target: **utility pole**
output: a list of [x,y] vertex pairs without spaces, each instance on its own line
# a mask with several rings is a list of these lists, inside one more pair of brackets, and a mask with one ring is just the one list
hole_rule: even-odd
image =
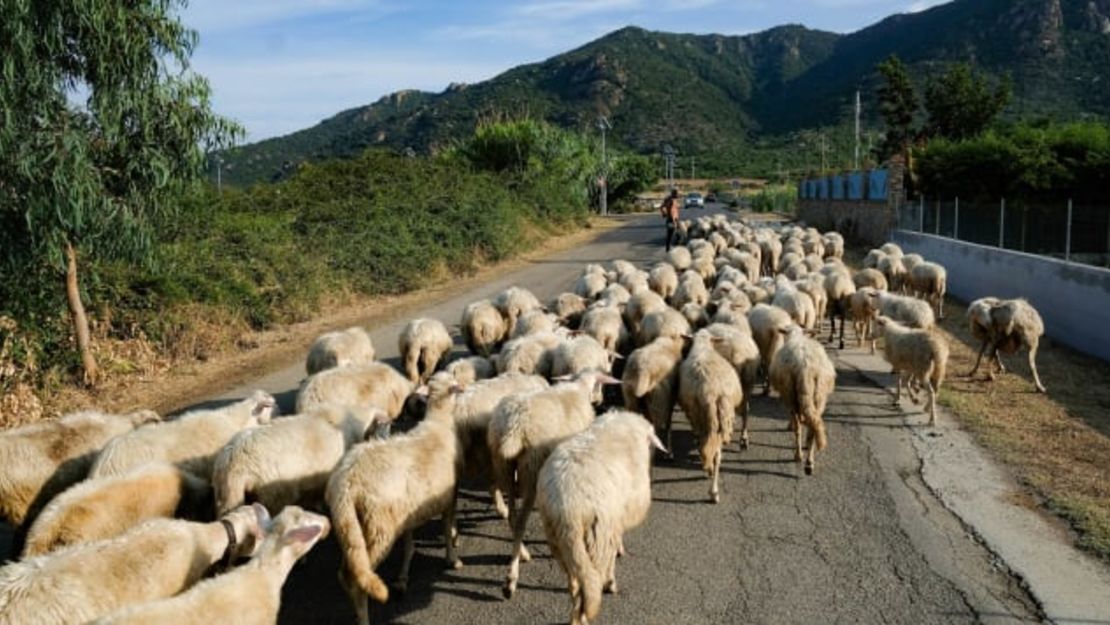
[[602,166],[602,172],[600,178],[600,214],[604,216],[608,214],[607,207],[607,185],[608,167],[606,147],[606,134],[607,130],[611,129],[611,125],[605,116],[599,116],[597,125],[601,133],[602,142],[601,144]]
[[691,159],[691,179],[696,179],[696,157],[692,156]]
[[666,161],[666,176],[668,184],[668,190],[674,189],[674,172],[675,158],[677,153],[673,146],[668,144],[664,146],[664,154]]
[[861,111],[861,98],[860,91],[857,89],[855,103],[855,141],[854,164],[854,170],[858,171],[860,167]]

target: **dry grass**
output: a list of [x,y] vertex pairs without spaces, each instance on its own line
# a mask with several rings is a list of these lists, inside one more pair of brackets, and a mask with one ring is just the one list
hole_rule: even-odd
[[946,318],[940,326],[950,337],[949,377],[940,395],[941,403],[951,408],[962,425],[991,453],[1005,463],[1043,506],[1067,520],[1076,531],[1076,544],[1110,560],[1110,383],[1110,365],[1044,339],[1036,362],[1048,394],[1036,394],[1024,352],[1003,358],[1008,370],[993,382],[985,381],[985,363],[975,380],[968,377],[979,347],[968,331],[964,306],[951,301],[946,304]]

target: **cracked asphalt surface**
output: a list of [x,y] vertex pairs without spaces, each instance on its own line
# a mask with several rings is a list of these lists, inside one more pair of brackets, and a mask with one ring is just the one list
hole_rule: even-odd
[[[829,447],[818,455],[815,475],[807,478],[792,458],[792,437],[777,397],[752,398],[751,447],[741,452],[735,442],[724,452],[721,504],[708,504],[708,482],[697,465],[693,438],[682,414],[676,414],[674,441],[676,461],[653,468],[653,504],[646,523],[625,535],[626,554],[617,564],[620,593],[604,597],[600,622],[615,624],[824,623],[1004,623],[1041,621],[1040,612],[1020,583],[933,496],[920,478],[920,462],[909,440],[910,428],[922,427],[927,418],[917,409],[892,408],[889,394],[868,381],[855,369],[840,361],[837,389],[828,406]],[[533,514],[525,540],[535,559],[522,565],[519,589],[512,601],[501,599],[510,548],[508,524],[496,516],[481,484],[462,489],[459,515],[461,570],[445,570],[438,519],[419,530],[408,594],[393,596],[387,605],[371,604],[371,622],[417,624],[566,623],[571,609],[564,576],[550,557],[538,517]],[[647,264],[662,256],[663,229],[658,216],[618,218],[626,223],[583,246],[552,255],[417,313],[455,323],[464,305],[514,284],[532,289],[543,300],[569,288],[583,264],[621,258]],[[342,559],[332,535],[295,567],[284,588],[280,624],[355,624],[354,611],[335,578]],[[245,396],[253,387],[269,389],[289,411],[304,370],[299,362],[249,385],[226,392],[212,402]],[[404,319],[371,330],[379,356],[396,364],[396,338]],[[387,582],[397,577],[399,548],[379,568]]]

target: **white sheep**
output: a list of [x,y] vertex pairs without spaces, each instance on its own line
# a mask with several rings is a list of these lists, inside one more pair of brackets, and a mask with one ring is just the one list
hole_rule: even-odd
[[551,305],[552,310],[561,324],[572,329],[577,329],[581,323],[581,319],[588,307],[589,300],[582,296],[572,293],[563,293],[555,298]]
[[637,414],[613,410],[598,418],[589,428],[560,444],[545,462],[538,476],[538,507],[553,555],[567,575],[572,600],[571,623],[577,625],[591,622],[598,616],[603,588],[616,593],[615,562],[622,545],[624,532],[641,524],[646,517],[651,502],[650,479],[650,448],[664,449],[651,427]]
[[866,288],[871,288],[883,291],[889,290],[890,286],[884,274],[875,268],[865,268],[856,273],[852,279],[854,284],[857,289]]
[[680,309],[688,303],[694,303],[700,306],[704,306],[709,302],[710,296],[709,292],[706,288],[704,280],[700,275],[688,273],[680,277],[678,286],[674,294],[671,299],[671,305],[676,309]]
[[508,332],[508,325],[498,309],[488,300],[481,300],[467,305],[464,309],[460,325],[460,331],[465,343],[472,354],[488,357],[493,353],[505,338]]
[[270,518],[263,507],[256,506],[237,509],[217,522],[203,523],[169,519],[150,520],[117,537],[68,547],[48,554],[37,556],[0,568],[0,625],[73,625],[82,624],[127,606],[169,597],[183,592],[204,576],[214,564],[252,555],[258,546]]
[[508,518],[508,508],[504,501],[503,494],[494,479],[489,445],[487,441],[490,420],[498,403],[507,396],[538,391],[548,388],[547,380],[539,376],[510,373],[478,382],[468,388],[456,398],[455,421],[461,456],[460,479],[465,480],[485,479],[489,484],[494,507],[502,518]]
[[637,337],[637,346],[643,346],[648,344],[660,337],[678,338],[691,333],[690,323],[683,314],[671,308],[666,308],[643,317],[640,327],[640,331]]
[[796,324],[807,330],[813,329],[816,322],[816,309],[812,297],[807,293],[800,291],[793,282],[780,275],[776,281],[776,291],[772,301],[772,305],[784,310]]
[[735,368],[716,351],[713,344],[716,340],[708,331],[702,330],[695,336],[693,344],[679,368],[679,385],[678,400],[698,441],[702,468],[711,480],[709,495],[712,503],[720,503],[719,476],[723,449],[731,440],[736,412],[744,400],[742,387]]
[[306,371],[309,376],[326,369],[354,364],[373,362],[375,357],[375,352],[371,338],[365,329],[361,327],[352,327],[345,330],[326,333],[320,336],[312,343],[306,362]]
[[927,407],[930,417],[929,425],[936,425],[936,396],[944,379],[949,352],[948,344],[941,335],[931,330],[911,328],[904,326],[885,316],[879,316],[875,322],[883,333],[884,343],[883,351],[884,357],[893,367],[897,375],[897,389],[894,401],[896,406],[900,403],[902,387],[905,382],[911,399],[917,404],[914,386],[919,384],[925,388],[927,395]]
[[628,358],[622,374],[622,392],[625,409],[641,414],[649,420],[670,449],[672,418],[678,391],[678,370],[683,357],[684,338],[665,337],[650,343],[632,352]]
[[689,269],[692,263],[692,256],[690,250],[684,246],[679,246],[673,248],[666,253],[665,257],[665,261],[673,266],[678,273]]
[[924,261],[924,259],[921,255],[914,253],[904,254],[901,259],[903,265],[907,272],[907,273],[912,272],[913,268]]
[[453,342],[444,324],[436,319],[421,318],[412,320],[405,325],[398,339],[399,352],[402,358],[405,374],[412,383],[424,383],[434,373],[446,354],[450,352],[453,346]]
[[101,448],[113,438],[146,425],[159,422],[161,418],[153,411],[144,410],[122,415],[116,415],[95,411],[84,411],[0,432],[0,518],[15,527],[23,529],[51,499],[74,484],[84,479]]
[[927,330],[935,325],[935,321],[932,309],[928,303],[909,296],[904,296],[882,291],[870,291],[869,295],[879,313],[908,326]]
[[557,316],[542,310],[534,310],[521,315],[513,331],[510,335],[510,340],[531,334],[554,331],[559,325]]
[[761,355],[758,347],[750,333],[732,325],[714,323],[701,330],[712,337],[711,345],[721,356],[733,366],[740,380],[743,393],[743,401],[740,407],[742,421],[740,443],[741,448],[745,449],[749,446],[750,438],[748,423],[750,408],[750,398],[758,378],[761,361]]
[[666,300],[670,300],[678,286],[678,275],[673,264],[662,262],[655,265],[650,271],[648,281],[649,287],[659,295]]
[[[550,375],[551,379],[568,378],[589,371],[597,371],[607,374],[611,373],[616,354],[607,350],[604,346],[592,337],[587,335],[581,335],[559,344],[551,353],[551,368]],[[593,403],[601,403],[602,399],[599,387],[593,397]]]
[[612,353],[624,352],[630,340],[620,309],[614,306],[604,306],[598,305],[590,308],[583,316],[580,328],[581,333],[591,337],[597,341],[607,350]]
[[880,249],[870,249],[862,262],[863,267],[866,268],[876,269],[880,260],[888,255]]
[[572,287],[573,293],[583,298],[591,301],[597,299],[602,291],[607,287],[608,283],[607,279],[604,273],[598,273],[590,272],[584,274],[578,278]]
[[89,472],[90,478],[122,474],[137,466],[154,461],[168,462],[204,480],[211,480],[213,460],[216,454],[235,434],[245,429],[268,423],[278,409],[273,396],[263,391],[255,391],[250,397],[221,408],[196,410],[188,412],[169,421],[138,429],[113,439],[98,455]]
[[244,504],[250,498],[275,513],[288,505],[300,504],[318,507],[322,504],[328,477],[348,449],[363,441],[368,431],[389,425],[390,419],[381,408],[370,406],[342,406],[333,404],[316,407],[310,412],[276,420],[267,427],[249,429],[238,434],[216,455],[212,479],[216,513],[220,514]]
[[801,462],[803,458],[801,431],[803,425],[807,428],[806,450],[804,467],[806,475],[811,475],[814,471],[816,451],[823,450],[827,445],[827,437],[823,414],[829,397],[834,390],[836,375],[835,367],[822,346],[808,337],[800,327],[794,326],[784,331],[786,338],[772,360],[770,372],[771,384],[779,394],[790,418],[790,427],[795,437],[795,460]]
[[[699,329],[709,324],[709,318],[707,308],[698,305],[691,302],[687,304],[679,311],[686,320],[692,329]],[[710,306],[715,305],[711,301]]]
[[[181,594],[171,598],[133,606],[94,621],[91,625],[144,625],[156,623],[175,623],[179,625],[208,625],[233,621],[237,625],[275,625],[278,618],[283,585],[295,563],[327,535],[331,525],[327,517],[307,512],[295,505],[286,508],[275,518],[256,554],[249,562],[215,578],[203,581]],[[235,611],[233,617],[229,612],[229,608]]]
[[517,319],[525,313],[534,310],[542,309],[542,305],[532,292],[526,289],[513,286],[496,295],[492,300],[493,305],[498,309],[506,320],[509,334],[514,329]]
[[468,386],[480,380],[491,378],[496,375],[496,367],[490,359],[479,356],[457,358],[449,363],[444,370],[462,386]]
[[848,274],[844,271],[836,271],[828,274],[823,281],[823,285],[828,302],[827,308],[830,325],[829,343],[833,342],[836,332],[836,320],[839,316],[841,322],[839,348],[844,349],[845,324],[852,311],[852,299],[856,292],[856,288]]
[[890,290],[895,291],[902,291],[908,278],[908,274],[900,256],[890,256],[888,255],[880,259],[876,269],[882,273],[885,277]]
[[349,406],[374,406],[380,408],[393,420],[401,414],[406,399],[413,389],[413,384],[395,369],[385,363],[375,362],[323,371],[306,379],[302,383],[296,399],[296,412],[303,415],[314,408],[330,404]]
[[510,373],[518,373],[531,375],[536,374],[545,376],[549,375],[551,363],[550,351],[566,339],[557,333],[538,333],[507,342],[500,353],[495,355],[493,359],[499,374]]
[[912,271],[909,275],[912,286],[915,293],[933,305],[938,319],[944,319],[943,305],[947,281],[946,269],[941,265],[932,262],[924,261],[915,265]]
[[389,589],[374,570],[385,557],[398,536],[403,535],[404,552],[397,586],[402,592],[406,589],[414,546],[412,531],[433,517],[442,515],[447,563],[456,569],[463,565],[456,555],[453,539],[455,510],[454,506],[460,450],[454,424],[455,396],[462,389],[444,373],[429,379],[427,412],[423,421],[407,433],[356,445],[344,457],[327,482],[326,497],[345,564],[340,570],[339,579],[351,600],[360,625],[369,625],[367,595],[382,604],[388,600]]
[[897,244],[890,242],[884,244],[880,247],[880,251],[889,256],[900,258],[903,256],[903,250]]
[[877,313],[878,295],[879,291],[871,287],[860,287],[850,298],[850,308],[854,329],[857,339],[857,346],[861,348],[865,341],[870,341],[870,353],[875,354],[876,343],[872,331],[872,325],[873,319]]
[[156,518],[172,518],[178,515],[194,518],[206,517],[210,512],[212,490],[207,482],[166,463],[156,462],[138,467],[122,475],[88,479],[73,486],[51,500],[31,525],[27,533],[23,558],[47,553],[68,545],[110,538],[119,535],[146,520]]
[[982,342],[975,366],[968,375],[973,377],[978,370],[984,351],[988,349],[988,378],[994,380],[994,363],[997,363],[1000,370],[1005,371],[997,352],[1014,353],[1021,347],[1028,351],[1028,362],[1034,379],[1036,391],[1043,393],[1047,392],[1039,377],[1035,361],[1040,339],[1044,332],[1044,324],[1038,312],[1025,299],[1001,300],[994,298],[984,298],[972,303],[968,311],[972,334]]
[[[536,477],[542,464],[556,444],[587,427],[595,417],[591,399],[599,390],[601,383],[620,383],[598,371],[585,371],[571,381],[561,383],[548,389],[506,397],[496,407],[489,425],[488,438],[496,483],[507,496],[510,525],[513,531],[512,557],[503,592],[508,599],[515,591],[519,574],[519,562],[524,555],[523,537],[535,498]],[[518,495],[521,501],[519,509],[514,503]]]
[[650,313],[666,309],[669,305],[661,296],[651,291],[638,293],[632,297],[624,308],[623,315],[627,330],[633,337],[639,333],[640,324],[643,318]]
[[788,313],[780,308],[764,304],[757,304],[748,314],[752,335],[759,349],[761,356],[761,368],[763,373],[764,387],[764,395],[768,395],[770,391],[770,382],[769,377],[770,365],[775,354],[781,347],[784,337],[782,331],[790,327],[794,322]]

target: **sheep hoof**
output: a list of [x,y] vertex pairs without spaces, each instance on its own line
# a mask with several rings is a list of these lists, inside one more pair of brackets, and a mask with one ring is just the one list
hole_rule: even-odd
[[720,496],[719,492],[711,492],[710,495],[710,502],[714,504],[719,504],[720,502]]
[[807,462],[804,467],[804,471],[806,475],[812,475],[814,470],[814,466],[811,462]]
[[503,587],[502,592],[504,599],[511,600],[514,594],[515,590],[515,584],[507,581]]
[[1047,394],[1047,391],[1045,387],[1039,385],[1037,386],[1036,387],[1036,392],[1043,394]]
[[521,553],[520,557],[522,561],[526,562],[530,562],[533,558],[527,548],[522,545],[521,549]]
[[608,584],[605,586],[604,591],[609,594],[618,594],[619,590],[616,580],[610,580]]
[[457,558],[452,561],[448,561],[448,566],[450,569],[457,570],[464,568],[464,562],[459,558]]
[[745,437],[740,440],[739,444],[740,448],[741,449],[745,450],[749,448],[750,442],[749,437]]

